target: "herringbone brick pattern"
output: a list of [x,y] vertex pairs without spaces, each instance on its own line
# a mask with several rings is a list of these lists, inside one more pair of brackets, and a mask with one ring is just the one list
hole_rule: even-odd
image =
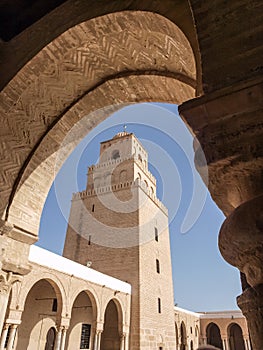
[[[163,18],[153,14],[140,12],[136,14],[130,13],[113,14],[88,21],[70,29],[47,46],[24,67],[3,91],[0,98],[1,138],[0,142],[1,158],[0,184],[1,188],[1,214],[5,210],[12,188],[20,173],[21,179],[18,188],[39,166],[44,171],[40,164],[57,149],[66,134],[80,117],[108,104],[141,101],[166,101],[179,103],[194,96],[193,88],[186,84],[194,86],[195,70],[194,60],[188,42],[176,26]],[[60,118],[60,122],[56,127],[56,133],[49,137],[45,137],[41,144],[41,149],[30,163],[21,172],[21,168],[29,158],[32,151],[51,127]],[[128,76],[117,81],[118,88],[108,80],[125,75],[139,75],[148,75],[146,85],[135,83],[138,79]],[[103,87],[88,100],[92,90],[104,83]],[[89,129],[99,122],[100,120],[90,121]],[[23,196],[20,201],[26,205],[30,205]],[[27,186],[34,187],[28,179]],[[153,89],[155,83],[157,87],[157,93]],[[80,102],[85,95],[85,102]],[[171,93],[171,88],[177,88]],[[95,101],[95,96],[101,100]],[[69,119],[74,115],[74,120]],[[156,75],[161,77],[155,79]]]

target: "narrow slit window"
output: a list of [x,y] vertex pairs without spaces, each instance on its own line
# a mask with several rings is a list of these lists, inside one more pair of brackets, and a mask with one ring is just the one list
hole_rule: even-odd
[[156,259],[156,269],[157,273],[161,274],[160,273],[160,263],[158,259]]
[[88,245],[91,245],[91,235],[89,235],[88,238]]
[[158,298],[158,313],[161,313],[161,300],[162,299]]
[[157,243],[159,239],[158,234],[158,230],[156,226],[154,230],[155,230],[155,241],[157,241]]
[[92,212],[96,211],[95,210],[95,205],[93,203],[92,208]]

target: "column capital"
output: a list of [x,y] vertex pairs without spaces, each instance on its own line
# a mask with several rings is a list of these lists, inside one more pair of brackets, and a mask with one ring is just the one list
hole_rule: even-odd
[[11,288],[13,283],[18,279],[18,280],[20,279],[17,275],[15,279],[15,275],[11,272],[0,271],[0,295],[3,294],[8,294]]
[[103,332],[104,328],[104,323],[102,322],[96,322],[95,325],[96,332]]

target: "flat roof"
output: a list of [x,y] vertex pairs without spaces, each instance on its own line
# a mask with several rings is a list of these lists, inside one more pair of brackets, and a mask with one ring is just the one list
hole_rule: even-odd
[[37,264],[43,266],[47,267],[60,272],[75,276],[84,280],[98,284],[109,288],[116,291],[116,290],[124,293],[131,294],[131,285],[127,283],[115,278],[102,273],[91,268],[78,263],[42,248],[32,245],[30,248],[29,261]]

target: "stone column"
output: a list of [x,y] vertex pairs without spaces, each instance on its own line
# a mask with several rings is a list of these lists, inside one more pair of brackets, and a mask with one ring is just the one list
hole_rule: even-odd
[[[220,232],[219,243],[220,250],[225,260],[244,273],[250,286],[258,290],[263,281],[263,258],[262,237],[263,233],[262,200],[262,165],[263,161],[262,148],[262,106],[263,86],[262,81],[256,79],[236,84],[226,89],[218,90],[184,103],[179,108],[179,112],[197,138],[194,143],[195,155],[195,165],[203,180],[207,185],[214,201],[227,217]],[[256,322],[248,321],[253,350],[259,350],[263,349],[262,315],[259,308],[256,312]],[[248,302],[248,298],[258,299],[250,302],[257,308],[261,307],[257,293],[251,292],[239,300],[240,307]],[[252,317],[252,312],[247,311],[246,317]]]
[[247,350],[251,350],[250,341],[249,337],[247,335],[245,338],[244,336],[245,349]]
[[66,336],[67,332],[67,328],[65,327],[64,326],[62,332],[61,343],[60,350],[64,350],[65,346]]
[[263,209],[262,211],[263,196],[260,196],[244,203],[234,210],[224,222],[220,231],[219,240],[219,248],[224,258],[231,264],[239,268],[246,277],[247,284],[243,284],[244,288],[243,292],[237,299],[238,305],[246,317],[251,338],[253,350],[262,350],[263,348],[263,258]]
[[[247,288],[237,299],[238,306],[239,306],[245,316],[247,320],[249,330],[251,338],[253,350],[263,350],[263,331],[262,333],[263,327],[263,284],[259,285],[254,287]],[[250,343],[248,339],[248,347],[250,347]]]
[[10,330],[8,342],[6,350],[11,350],[13,347],[14,342],[17,328],[19,326],[16,324],[12,324],[11,326],[11,330]]
[[222,335],[222,338],[223,350],[229,350],[228,341],[227,335]]
[[125,334],[122,334],[120,337],[120,350],[125,350]]
[[125,335],[125,345],[124,349],[127,350],[129,350],[129,335],[127,332]]
[[98,331],[97,338],[97,349],[95,350],[100,350],[101,342],[101,337],[102,331]]
[[3,328],[1,337],[0,346],[0,350],[4,350],[4,346],[5,346],[7,336],[9,327],[10,325],[6,323]]
[[55,341],[54,350],[60,350],[61,345],[62,331],[62,327],[58,327]]

